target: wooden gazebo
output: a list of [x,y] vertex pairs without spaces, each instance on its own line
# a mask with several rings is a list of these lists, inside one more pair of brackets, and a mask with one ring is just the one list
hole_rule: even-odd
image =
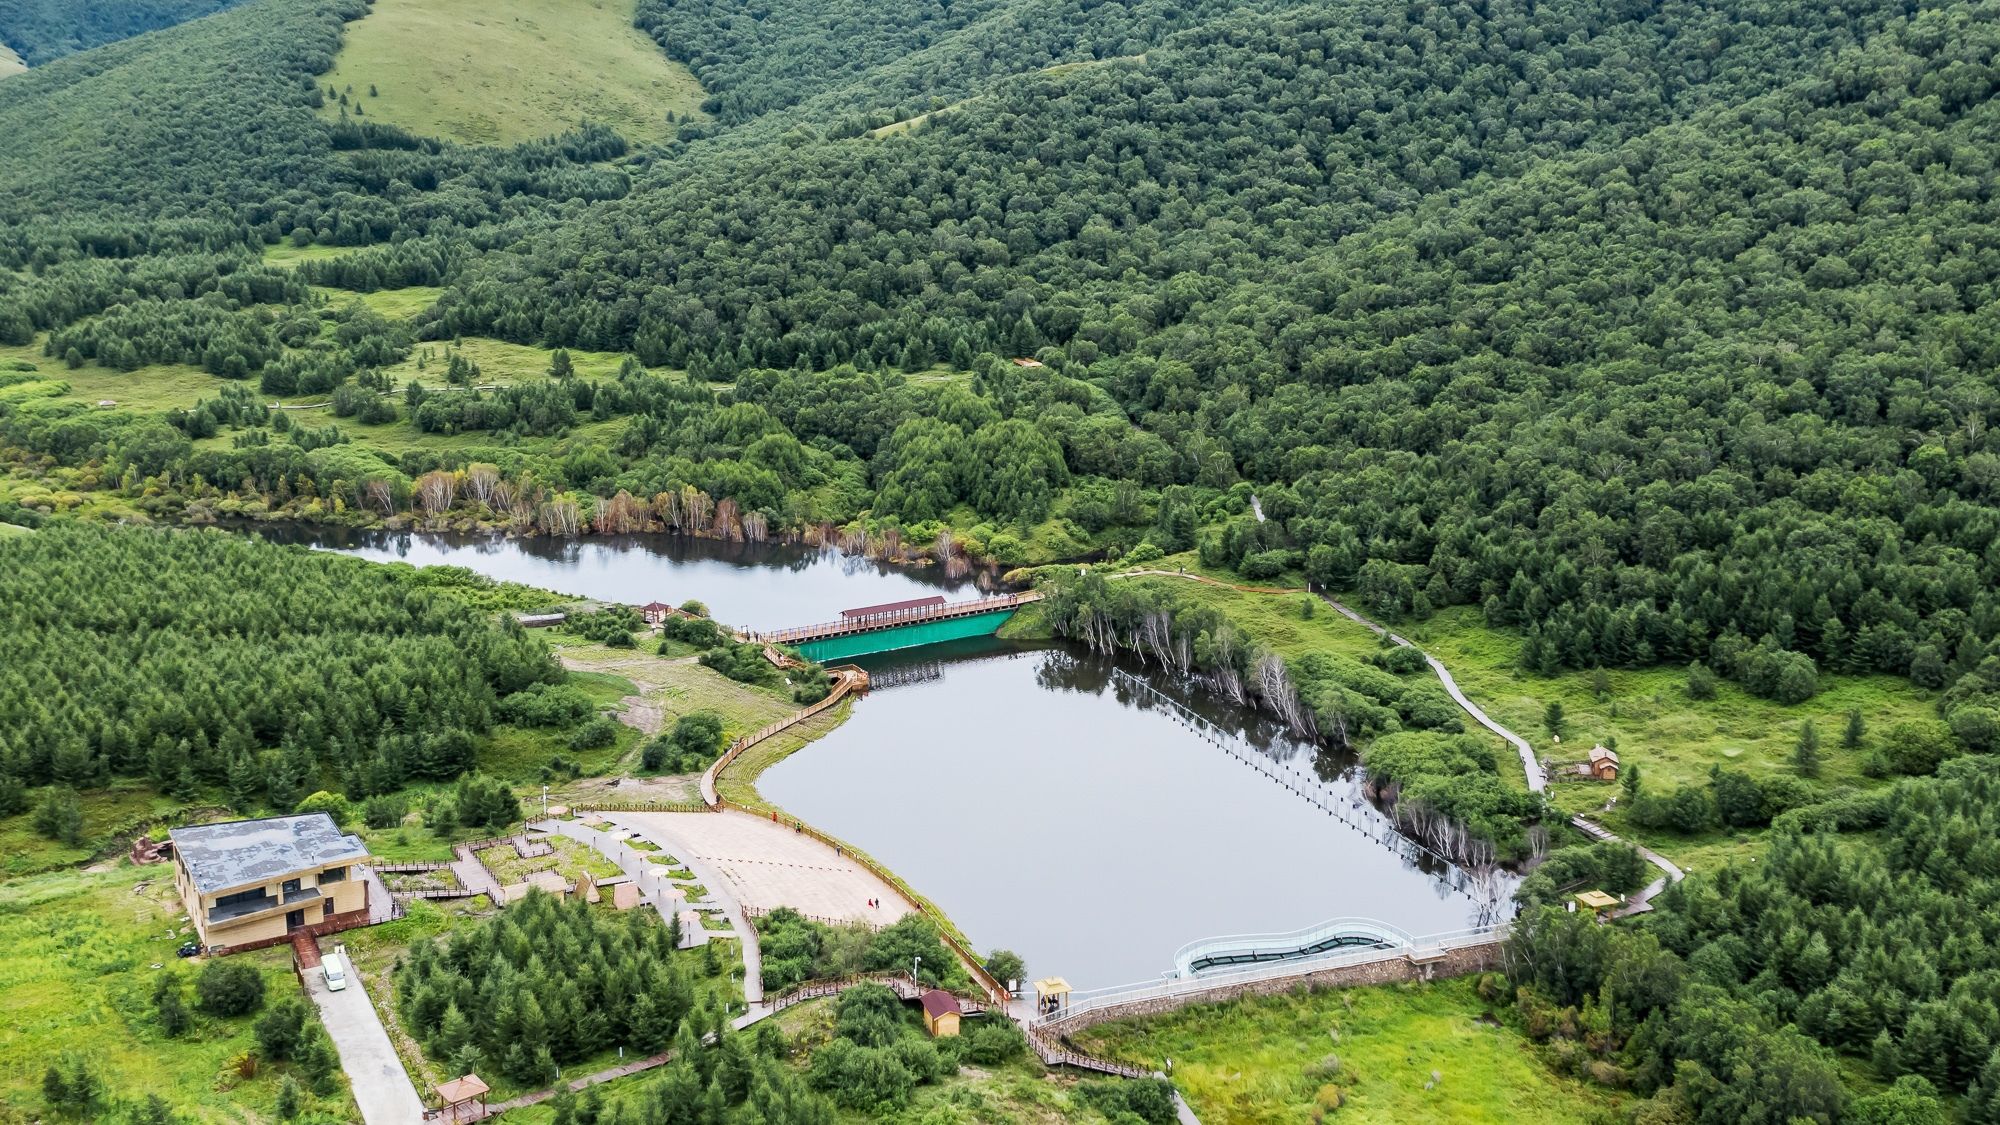
[[437,1120],[450,1123],[483,1121],[487,1115],[485,1099],[490,1087],[473,1073],[441,1083],[435,1090],[441,1104]]

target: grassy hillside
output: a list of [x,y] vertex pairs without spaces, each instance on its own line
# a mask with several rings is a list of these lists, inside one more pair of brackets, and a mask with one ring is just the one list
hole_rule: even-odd
[[1601,1120],[1624,1096],[1557,1077],[1538,1064],[1524,1035],[1487,1014],[1469,978],[1435,984],[1388,986],[1284,995],[1193,1007],[1156,1018],[1116,1022],[1089,1029],[1079,1037],[1086,1049],[1149,1067],[1171,1058],[1175,1080],[1201,1120],[1247,1124],[1335,1120],[1345,1123],[1419,1121],[1580,1123]]
[[[181,922],[183,911],[168,868],[136,869],[121,863],[107,870],[56,872],[12,880],[0,888],[0,1001],[9,1018],[0,1023],[0,1119],[35,1120],[42,1104],[38,1083],[47,1064],[69,1051],[82,1052],[105,1082],[116,1106],[131,1106],[146,1092],[158,1092],[187,1117],[204,1123],[272,1120],[284,1067],[265,1065],[244,1078],[233,1062],[254,1049],[254,1015],[228,1018],[200,1015],[186,1037],[170,1040],[158,1026],[151,999],[158,976],[169,971],[191,980],[191,969],[174,957],[174,949],[192,932]],[[272,1001],[297,991],[288,970],[289,950],[281,948],[239,955],[262,972]],[[345,1088],[329,1096],[308,1098],[309,1104],[339,1120],[356,1119]],[[95,1120],[131,1120],[124,1113],[106,1114]]]
[[26,70],[26,64],[15,50],[3,42],[0,42],[0,77],[5,77]]
[[673,134],[667,113],[682,117],[696,112],[702,91],[685,67],[666,58],[648,37],[634,28],[628,0],[381,0],[367,17],[350,25],[334,69],[320,80],[334,91],[323,111],[331,120],[351,111],[370,121],[396,125],[418,134],[477,144],[515,143],[560,132],[586,119],[606,125],[635,141],[660,140]]

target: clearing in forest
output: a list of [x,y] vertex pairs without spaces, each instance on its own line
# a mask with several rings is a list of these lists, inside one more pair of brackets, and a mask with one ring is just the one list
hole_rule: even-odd
[[0,42],[0,78],[23,72],[28,69],[26,64],[19,54],[3,42]]
[[696,79],[634,26],[631,0],[377,0],[370,14],[350,24],[333,70],[319,79],[336,93],[321,111],[332,120],[345,111],[421,134],[477,144],[510,144],[558,133],[586,119],[609,126],[636,143],[671,136],[670,110],[679,119],[697,113],[702,94]]

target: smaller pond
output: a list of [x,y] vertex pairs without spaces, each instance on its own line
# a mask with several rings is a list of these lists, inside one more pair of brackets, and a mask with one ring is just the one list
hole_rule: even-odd
[[865,661],[877,685],[841,727],[767,771],[757,784],[767,799],[871,853],[934,901],[983,948],[1009,947],[1027,958],[1031,975],[1059,974],[1085,989],[1147,980],[1172,967],[1174,951],[1187,941],[1233,933],[1287,931],[1341,916],[1374,917],[1422,935],[1485,922],[1481,889],[1411,847],[1362,796],[1353,762],[1296,740],[1254,714],[1192,696],[1182,687],[1064,648],[1023,648],[987,638]]
[[600,600],[638,605],[657,600],[676,605],[693,598],[705,602],[716,619],[741,628],[766,630],[833,620],[842,609],[940,594],[966,598],[978,595],[975,577],[947,578],[939,567],[911,568],[796,544],[748,544],[661,534],[561,539],[399,532],[276,525],[254,529],[271,540],[339,551],[379,561],[458,566],[495,578]]

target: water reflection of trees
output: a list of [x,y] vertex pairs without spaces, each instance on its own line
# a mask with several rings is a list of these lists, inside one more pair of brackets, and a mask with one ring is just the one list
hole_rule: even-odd
[[1182,708],[1215,727],[1220,734],[1250,748],[1275,764],[1310,768],[1321,781],[1332,782],[1343,779],[1357,762],[1352,755],[1339,753],[1293,735],[1285,726],[1250,709],[1218,700],[1198,676],[1179,681],[1156,671],[1137,671],[1120,665],[1116,660],[1066,648],[1047,650],[1036,670],[1037,683],[1045,689],[1109,696],[1125,707],[1147,711]]
[[1357,755],[1301,740],[1285,726],[1246,708],[1230,706],[1199,690],[1198,680],[1177,682],[1161,673],[1132,671],[1109,658],[1068,649],[1047,650],[1035,668],[1036,683],[1044,689],[1107,696],[1126,708],[1166,713],[1195,736],[1211,743],[1401,859],[1405,865],[1434,878],[1439,894],[1460,893],[1473,901],[1478,925],[1498,920],[1512,911],[1508,901],[1514,877],[1493,863],[1467,867],[1452,863],[1424,842],[1400,829],[1393,818],[1374,801],[1361,781]]

